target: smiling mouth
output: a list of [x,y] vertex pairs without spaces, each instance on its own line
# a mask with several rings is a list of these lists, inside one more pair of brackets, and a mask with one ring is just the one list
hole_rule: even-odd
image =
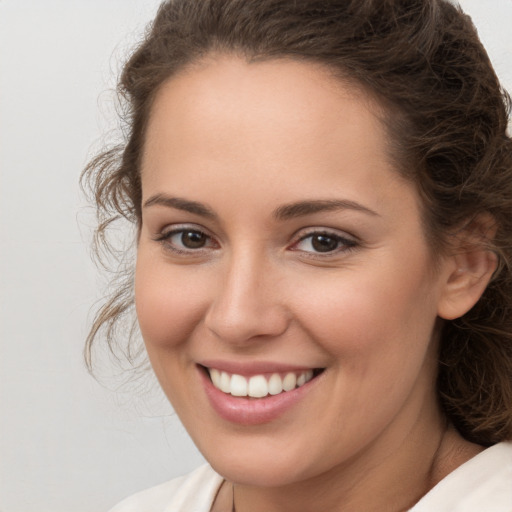
[[310,369],[296,372],[274,373],[266,375],[260,374],[247,377],[237,374],[233,374],[213,368],[203,367],[206,372],[209,376],[214,387],[226,394],[237,397],[263,398],[269,396],[273,396],[288,392],[301,387],[322,373],[324,368]]

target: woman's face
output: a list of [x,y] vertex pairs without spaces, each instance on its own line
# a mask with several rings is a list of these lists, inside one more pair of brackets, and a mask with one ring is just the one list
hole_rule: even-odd
[[138,317],[151,362],[162,387],[200,450],[218,471],[229,479],[256,485],[281,485],[302,481],[364,459],[370,465],[394,452],[420,424],[426,439],[438,427],[434,387],[436,367],[433,331],[446,273],[442,263],[435,273],[423,232],[416,190],[394,171],[387,152],[385,131],[376,117],[378,107],[362,93],[337,81],[318,65],[281,60],[249,64],[235,57],[218,57],[171,78],[159,91],[152,109],[142,167],[143,211],[136,274],[136,303]]

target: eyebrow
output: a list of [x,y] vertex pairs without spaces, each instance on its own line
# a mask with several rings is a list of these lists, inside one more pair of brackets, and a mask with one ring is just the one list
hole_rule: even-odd
[[187,200],[182,198],[165,196],[166,195],[158,194],[149,198],[142,206],[145,208],[155,205],[159,205],[184,211],[211,219],[218,218],[211,208],[199,202]]
[[[274,210],[273,217],[282,221],[326,211],[351,210],[358,211],[373,216],[379,216],[378,213],[354,201],[334,199],[326,200],[308,200],[295,202],[281,206]],[[149,198],[142,206],[145,208],[155,205],[159,205],[184,211],[198,215],[210,219],[215,219],[218,217],[211,208],[202,203],[177,197],[172,197],[161,194],[157,194]]]
[[293,218],[304,216],[320,212],[344,210],[354,210],[373,216],[379,216],[378,213],[356,202],[348,200],[341,200],[333,199],[331,200],[311,200],[301,201],[281,206],[274,211],[274,217],[279,220],[287,220]]

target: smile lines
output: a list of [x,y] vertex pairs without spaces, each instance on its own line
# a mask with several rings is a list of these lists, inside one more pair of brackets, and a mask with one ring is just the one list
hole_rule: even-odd
[[212,368],[206,368],[209,374],[214,387],[227,394],[237,397],[243,397],[262,398],[268,395],[277,395],[283,392],[286,392],[302,386],[311,380],[315,375],[313,370],[307,370],[299,372],[288,372],[282,375],[275,373],[267,377],[263,375],[255,375],[249,378],[236,374],[232,374]]

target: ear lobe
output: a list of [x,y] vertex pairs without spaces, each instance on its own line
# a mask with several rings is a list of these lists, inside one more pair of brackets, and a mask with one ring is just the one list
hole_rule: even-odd
[[493,240],[496,230],[494,219],[489,215],[481,215],[467,226],[457,236],[452,255],[447,257],[446,264],[447,275],[438,305],[438,316],[447,320],[451,320],[461,317],[473,307],[484,292],[491,279],[498,264],[498,256],[488,248],[489,240]]

